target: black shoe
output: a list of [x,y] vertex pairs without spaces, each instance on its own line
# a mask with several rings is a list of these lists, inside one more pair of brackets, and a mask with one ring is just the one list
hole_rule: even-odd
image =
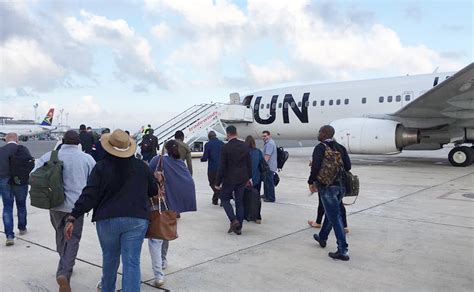
[[330,252],[329,251],[328,256],[334,259],[336,259],[344,261],[349,261],[349,259],[350,259],[348,255],[344,254],[340,254],[339,252]]
[[265,195],[261,195],[260,198],[265,199],[266,199],[266,196]]
[[232,231],[228,233],[230,233],[233,232],[238,235],[241,235],[242,231],[241,233],[242,227],[239,221],[238,220],[234,220],[231,224],[229,231]]
[[218,200],[213,200],[212,203],[214,205],[218,205]]
[[263,201],[266,202],[274,203],[275,201],[270,200],[265,198]]
[[321,248],[325,248],[326,246],[326,241],[321,240],[318,234],[314,234],[313,236],[314,240],[318,242]]

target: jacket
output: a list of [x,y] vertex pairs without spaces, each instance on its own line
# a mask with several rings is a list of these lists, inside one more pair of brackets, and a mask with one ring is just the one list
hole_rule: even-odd
[[85,131],[81,131],[79,134],[80,143],[82,147],[82,151],[88,153],[88,154],[92,154],[93,147],[95,140],[94,142],[94,138],[90,132]]
[[187,167],[191,175],[193,175],[192,160],[191,151],[188,145],[182,141],[176,139],[175,141],[177,142],[179,146],[178,149],[180,155],[180,159],[184,161],[185,159]]
[[245,183],[252,178],[252,164],[248,146],[242,141],[241,141],[236,138],[230,141],[221,148],[221,157],[216,181],[216,185],[221,185],[221,183],[229,185],[235,185]]
[[204,148],[204,152],[202,157],[200,162],[204,162],[208,161],[208,171],[215,172],[217,172],[219,166],[221,149],[224,144],[223,142],[216,138],[212,138],[214,139],[209,140],[209,142],[205,144]]
[[[99,161],[93,169],[79,199],[77,200],[71,213],[73,217],[77,218],[93,209],[92,221],[97,221],[111,218],[122,217],[127,217],[149,219],[149,215],[148,198],[156,195],[158,190],[157,185],[152,173],[144,162],[133,157],[125,158],[118,158],[107,154],[104,160]],[[128,172],[124,178],[120,178],[117,186],[118,172],[114,165],[114,160],[123,160],[119,162],[127,162],[121,169]],[[122,168],[127,166],[127,170]]]
[[[312,160],[311,171],[310,175],[308,179],[308,184],[316,183],[319,187],[320,186],[324,185],[318,181],[317,177],[321,168],[325,153],[325,149],[324,143],[333,149],[341,153],[342,160],[344,169],[348,172],[351,168],[351,162],[345,147],[334,141],[330,140],[331,141],[326,141],[322,142],[315,146],[312,156]],[[333,182],[333,185],[340,183],[340,177]]]
[[[10,142],[5,145],[1,147],[0,148],[0,179],[10,178],[10,157],[14,155],[20,146],[16,143],[14,142]],[[22,146],[22,150],[26,151],[25,155],[31,156],[31,155],[28,149],[24,146]]]

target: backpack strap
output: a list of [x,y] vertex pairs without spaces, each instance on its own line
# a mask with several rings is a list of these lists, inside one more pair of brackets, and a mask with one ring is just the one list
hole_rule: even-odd
[[49,161],[55,163],[59,162],[58,153],[60,151],[56,150],[54,150],[51,152],[51,156]]

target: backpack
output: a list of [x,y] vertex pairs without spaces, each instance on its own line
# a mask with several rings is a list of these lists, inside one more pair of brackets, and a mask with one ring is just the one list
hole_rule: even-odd
[[346,190],[345,197],[352,196],[358,196],[360,187],[359,186],[359,179],[357,175],[353,175],[350,171],[345,171],[345,188]]
[[58,150],[52,151],[50,160],[30,174],[30,185],[31,187],[30,192],[31,204],[32,206],[44,209],[50,209],[61,205],[64,201],[63,171],[63,162],[58,159]]
[[282,169],[285,163],[288,159],[289,157],[289,153],[286,151],[285,151],[283,147],[277,147],[277,169]]
[[141,147],[141,152],[150,152],[154,149],[152,149],[153,141],[152,137],[151,137],[147,135],[142,138]]
[[317,177],[318,181],[327,186],[331,185],[339,175],[343,169],[343,163],[341,153],[331,148],[327,144],[323,143],[325,147],[325,151],[324,156],[320,170]]
[[258,169],[260,173],[261,178],[262,182],[270,169],[268,164],[263,157],[263,155],[260,155],[260,161],[259,159]]
[[35,163],[34,164],[34,159],[26,150],[23,146],[19,145],[16,152],[9,158],[10,178],[8,182],[11,185],[27,185],[29,177],[31,171],[34,167]]

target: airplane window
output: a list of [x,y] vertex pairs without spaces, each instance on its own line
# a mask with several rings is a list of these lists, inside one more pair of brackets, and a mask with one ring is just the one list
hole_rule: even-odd
[[272,109],[276,109],[276,103],[272,103],[271,106]]
[[401,96],[399,95],[396,96],[396,101],[399,102],[401,101]]
[[301,107],[302,106],[302,102],[298,102],[298,107]]
[[325,101],[323,100],[321,100],[320,103],[321,106],[324,106],[325,105]]
[[270,104],[267,104],[266,107],[268,110],[270,108]]
[[349,104],[349,99],[346,98],[344,101],[344,102],[346,105]]
[[266,105],[262,104],[261,105],[261,109],[264,109],[264,106]]
[[309,107],[309,101],[306,101],[305,103],[305,107]]
[[392,102],[393,98],[392,96],[388,96],[387,99],[388,102]]
[[379,97],[379,102],[382,103],[384,102],[384,97],[382,96]]
[[340,105],[341,104],[341,100],[339,99],[337,99],[336,102],[337,105]]
[[329,100],[329,105],[332,106],[333,104],[333,100],[331,100],[333,99]]
[[282,108],[282,103],[279,103],[278,106],[278,108]]
[[313,101],[312,105],[315,106],[317,105],[317,101]]
[[291,102],[291,106],[293,109],[296,105],[295,102]]
[[288,103],[286,101],[284,104],[284,108],[287,109],[288,107]]
[[405,95],[405,101],[410,101],[410,95]]
[[446,76],[446,80],[447,79],[451,76]]
[[362,99],[362,103],[365,104],[367,100],[366,97],[363,97]]

